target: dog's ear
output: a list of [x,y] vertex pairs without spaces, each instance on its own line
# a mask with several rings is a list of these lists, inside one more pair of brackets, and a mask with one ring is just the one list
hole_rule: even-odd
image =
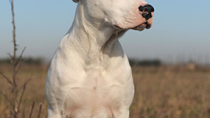
[[78,0],[72,0],[73,2],[78,3],[80,1]]

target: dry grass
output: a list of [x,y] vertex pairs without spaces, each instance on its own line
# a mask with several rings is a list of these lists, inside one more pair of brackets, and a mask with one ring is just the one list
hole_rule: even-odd
[[133,74],[135,86],[136,91],[134,100],[130,110],[131,110],[131,118],[209,118],[210,116],[210,69],[204,69],[190,70],[183,68],[167,67],[162,67],[160,68],[133,68]]
[[[210,69],[201,69],[189,70],[185,68],[179,67],[169,67],[162,67],[156,68],[152,67],[148,68],[133,67],[133,75],[135,86],[136,91],[134,100],[132,105],[130,109],[131,113],[130,118],[210,118]],[[21,70],[17,76],[22,79],[17,82],[23,83],[27,79],[31,77],[33,78],[26,88],[26,92],[23,99],[23,105],[22,103],[20,118],[24,118],[23,112],[25,111],[25,117],[29,117],[29,112],[33,101],[36,101],[34,109],[33,118],[37,118],[39,106],[40,103],[43,103],[43,107],[42,111],[41,118],[45,118],[46,116],[47,103],[46,102],[44,92],[45,81],[47,70],[47,66],[23,66]],[[0,118],[10,118],[10,109],[9,105],[4,98],[0,95]],[[8,85],[4,79],[0,79],[0,90],[2,90],[6,93],[9,93]],[[11,77],[11,68],[5,65],[0,65],[0,71],[2,71],[7,75]]]
[[[26,89],[25,94],[24,94],[22,103],[21,110],[20,118],[28,118],[29,116],[29,115],[33,101],[35,101],[35,106],[33,111],[32,118],[37,118],[38,116],[39,106],[42,102],[43,103],[42,110],[41,118],[45,118],[46,116],[47,103],[45,99],[45,94],[44,90],[45,84],[45,80],[48,66],[23,66],[17,76],[19,78],[17,82],[18,82],[21,84],[23,84],[28,78],[32,78],[32,79],[26,87]],[[0,118],[10,118],[11,114],[10,113],[10,107],[8,101],[7,103],[3,96],[0,95]],[[0,90],[4,91],[5,93],[9,93],[10,91],[9,87],[7,83],[4,79],[0,78]],[[11,77],[12,75],[12,68],[9,67],[5,65],[1,66],[0,67],[0,71],[4,72],[8,77]],[[25,110],[25,114],[24,112]]]

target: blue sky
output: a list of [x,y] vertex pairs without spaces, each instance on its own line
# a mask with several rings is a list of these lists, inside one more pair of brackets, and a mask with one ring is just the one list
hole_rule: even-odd
[[[145,0],[155,7],[155,13],[153,25],[151,29],[140,32],[132,30],[128,31],[120,40],[121,43],[128,57],[144,59],[142,58],[158,58],[171,61],[180,59],[183,60],[191,58],[205,60],[203,61],[210,59],[210,15],[209,10],[210,0],[170,0]],[[26,46],[27,48],[24,54],[26,56],[39,57],[43,57],[47,59],[51,59],[59,42],[70,27],[73,21],[76,7],[77,4],[73,3],[72,0],[35,0],[31,1],[27,0],[15,0],[15,17],[17,30],[17,43],[20,44],[18,54]],[[7,57],[7,53],[12,53],[12,37],[11,10],[9,0],[0,0],[0,58]]]

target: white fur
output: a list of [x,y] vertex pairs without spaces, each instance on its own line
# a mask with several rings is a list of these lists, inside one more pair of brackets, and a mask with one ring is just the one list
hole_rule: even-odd
[[[134,94],[134,87],[131,69],[126,56],[120,44],[116,39],[116,33],[117,31],[120,38],[128,29],[138,26],[137,30],[143,30],[146,26],[141,24],[147,20],[143,19],[138,9],[139,6],[147,3],[143,0],[73,0],[74,2],[78,2],[75,19],[70,29],[61,41],[55,53],[50,65],[47,76],[46,85],[46,98],[49,104],[48,111],[48,118],[129,118],[129,110]],[[147,21],[152,24],[152,19]],[[121,27],[123,29],[119,29],[115,26]]]

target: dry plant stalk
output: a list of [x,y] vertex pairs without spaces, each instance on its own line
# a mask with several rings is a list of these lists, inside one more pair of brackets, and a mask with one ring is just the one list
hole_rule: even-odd
[[[12,16],[13,32],[13,40],[14,50],[13,55],[7,54],[9,55],[11,59],[11,63],[13,66],[13,74],[12,79],[8,78],[6,75],[1,72],[0,73],[5,80],[12,86],[11,91],[11,95],[6,95],[4,92],[0,91],[0,95],[1,93],[10,105],[12,108],[11,113],[14,118],[18,118],[18,114],[20,113],[20,108],[22,101],[23,96],[27,85],[31,79],[30,77],[27,81],[26,80],[22,86],[18,85],[17,81],[16,83],[17,77],[17,73],[19,72],[20,68],[20,61],[22,58],[22,56],[26,48],[26,47],[23,49],[19,57],[20,58],[16,58],[17,45],[16,42],[16,28],[15,23],[14,4],[14,0],[10,0]],[[31,112],[29,117],[31,117],[35,102],[33,102]],[[41,106],[40,108],[40,114],[41,112]],[[21,94],[20,92],[21,90]]]
[[39,107],[39,109],[38,118],[40,118],[41,114],[42,106],[42,102]]
[[32,104],[30,113],[29,118],[31,118],[33,111],[35,102],[32,103]]

